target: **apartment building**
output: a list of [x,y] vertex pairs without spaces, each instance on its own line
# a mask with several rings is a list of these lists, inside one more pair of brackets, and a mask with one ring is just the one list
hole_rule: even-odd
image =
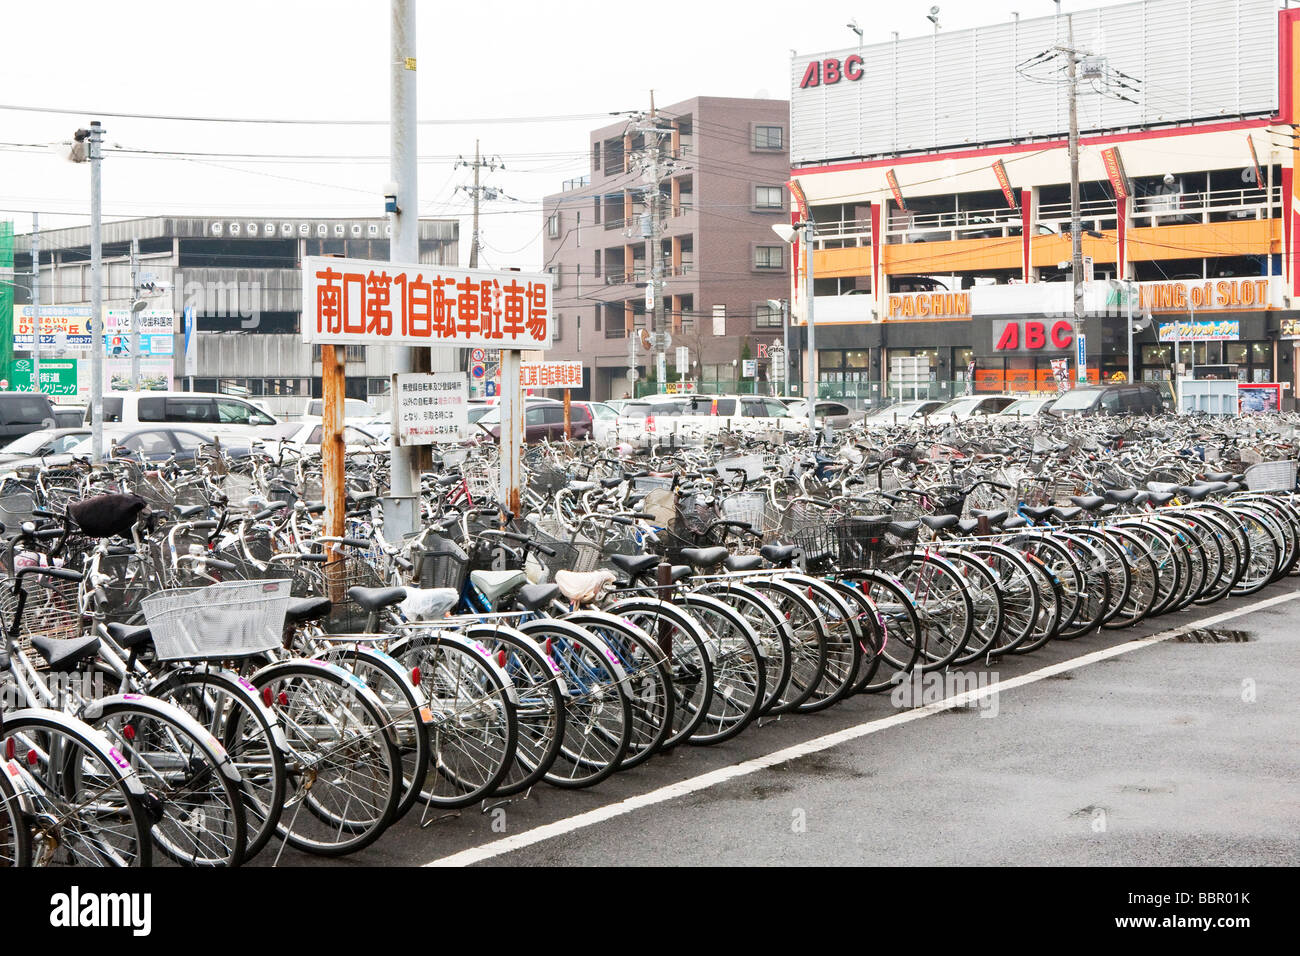
[[[782,337],[782,309],[769,303],[787,296],[790,252],[769,227],[785,221],[787,206],[789,112],[784,100],[699,97],[656,109],[655,118],[642,117],[640,127],[657,122],[664,134],[638,132],[638,122],[620,121],[589,133],[590,173],[563,184],[562,191],[544,198],[544,265],[555,277],[556,336],[548,359],[581,359],[585,368],[585,395],[599,399],[657,387],[654,353],[642,345],[640,333],[647,329],[646,284],[651,275],[647,254],[655,241],[661,243],[665,324],[670,337],[668,377],[672,379],[677,348],[686,346],[691,366],[680,374],[703,387],[767,391],[770,345]],[[645,169],[647,136],[660,139],[658,223],[649,222],[653,179]],[[746,358],[755,362],[754,376],[744,376]],[[638,386],[628,382],[629,368],[636,370]]]

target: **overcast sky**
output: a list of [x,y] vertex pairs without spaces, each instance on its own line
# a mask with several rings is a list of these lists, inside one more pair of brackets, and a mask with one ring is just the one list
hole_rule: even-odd
[[[417,4],[420,119],[464,121],[420,127],[420,214],[463,217],[461,263],[467,260],[469,197],[456,188],[471,181],[472,171],[454,166],[458,154],[472,155],[475,138],[507,167],[484,179],[511,198],[483,206],[483,266],[537,268],[541,263],[541,198],[588,169],[587,132],[612,120],[589,116],[645,108],[652,88],[660,106],[697,95],[789,98],[789,56],[857,45],[846,23],[856,17],[869,43],[930,33],[930,0],[895,0],[885,3],[664,0],[654,4],[495,0],[462,3],[422,0]],[[6,56],[0,60],[0,105],[207,117],[387,119],[389,0],[225,0],[219,4],[150,0],[44,0],[35,4],[3,0]],[[370,216],[382,213],[381,187],[388,179],[388,127],[295,126],[180,122],[0,110],[0,214],[24,233],[32,225],[29,210],[41,211],[42,228],[84,223],[88,214],[88,167],[60,159],[61,150],[14,146],[66,141],[77,127],[100,117],[110,146],[147,150],[351,158],[344,160],[110,157],[104,163],[104,211],[107,219],[163,214],[325,216]],[[940,24],[947,31],[1008,19],[1015,10],[1025,19],[1054,14],[1053,0],[940,0]],[[1117,0],[1064,0],[1064,12],[1113,5]],[[483,122],[512,117],[547,117],[539,122]]]

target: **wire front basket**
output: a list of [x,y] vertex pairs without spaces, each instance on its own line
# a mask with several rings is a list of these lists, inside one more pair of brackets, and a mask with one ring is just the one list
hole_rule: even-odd
[[363,551],[345,550],[342,556],[321,566],[324,585],[324,595],[332,601],[332,608],[325,628],[332,633],[354,633],[366,630],[369,613],[348,597],[348,589],[355,587],[379,588],[385,585],[382,575]]
[[[33,650],[31,644],[32,638],[67,639],[80,637],[82,629],[82,616],[79,609],[79,582],[29,575],[24,578],[23,587],[27,595],[17,647],[38,670],[46,670],[48,666],[40,655]],[[12,580],[0,582],[0,614],[7,625],[11,621],[16,609],[16,595]]]
[[145,597],[141,602],[158,658],[164,660],[226,659],[246,657],[273,649],[281,645],[286,612],[291,601],[291,582],[287,579],[225,582],[205,587],[166,590]]

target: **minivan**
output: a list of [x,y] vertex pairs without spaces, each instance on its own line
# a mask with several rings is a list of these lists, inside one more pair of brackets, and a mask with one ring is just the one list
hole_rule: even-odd
[[1143,415],[1156,415],[1165,413],[1165,403],[1159,391],[1151,385],[1125,383],[1077,387],[1065,392],[1053,403],[1047,413],[1052,416]]
[[[267,429],[280,423],[273,416],[242,399],[232,396],[213,393],[158,391],[113,392],[103,397],[103,419],[106,424],[124,424],[129,425],[165,422],[190,425],[202,432],[223,438],[235,436],[248,439],[269,437]],[[90,423],[91,411],[88,407],[85,420]]]
[[0,448],[21,436],[40,429],[55,427],[55,416],[52,403],[47,395],[41,393],[25,392],[0,392]]

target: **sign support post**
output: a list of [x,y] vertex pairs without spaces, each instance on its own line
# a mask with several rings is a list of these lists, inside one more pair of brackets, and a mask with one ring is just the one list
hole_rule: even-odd
[[521,448],[524,431],[524,412],[520,377],[521,351],[514,349],[501,349],[501,380],[500,487],[501,505],[514,514],[518,515],[520,508],[522,479]]
[[563,395],[563,406],[564,436],[566,441],[571,439],[571,390],[565,387]]
[[[346,505],[345,478],[344,410],[345,406],[345,363],[343,346],[323,344],[321,348],[323,406],[321,448],[325,505],[325,536],[342,537]],[[341,600],[343,596],[330,593],[331,600]],[[337,554],[332,545],[330,551]]]

